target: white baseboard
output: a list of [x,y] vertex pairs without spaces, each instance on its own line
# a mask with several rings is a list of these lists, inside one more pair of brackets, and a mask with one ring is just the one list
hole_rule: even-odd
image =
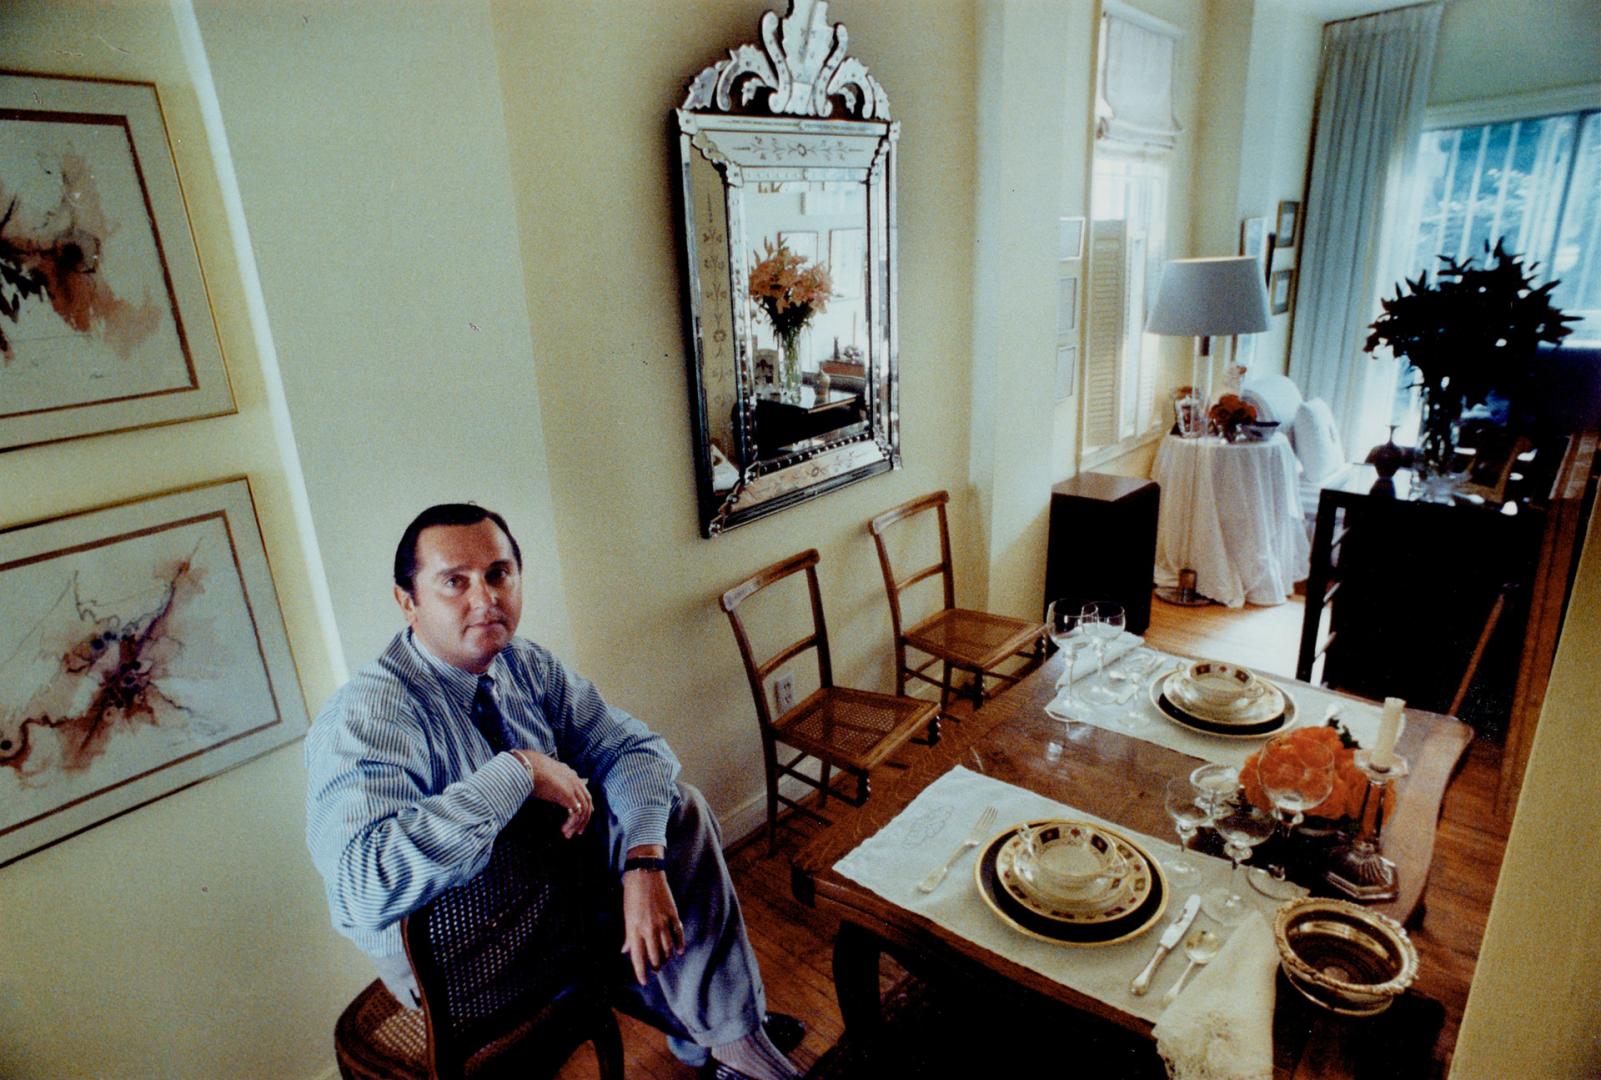
[[[729,848],[766,827],[766,793],[764,789],[728,812],[718,816],[723,830],[724,848]],[[789,776],[780,781],[780,792],[787,797],[798,800],[816,790]]]

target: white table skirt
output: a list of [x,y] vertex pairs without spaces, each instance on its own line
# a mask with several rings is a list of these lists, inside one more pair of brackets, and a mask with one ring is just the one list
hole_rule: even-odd
[[1308,573],[1310,548],[1300,507],[1295,456],[1284,435],[1276,433],[1266,441],[1229,444],[1220,438],[1183,439],[1169,434],[1160,444],[1151,473],[1162,489],[1155,574],[1159,585],[1174,586],[1181,568],[1196,570],[1198,593],[1231,607],[1279,604]]

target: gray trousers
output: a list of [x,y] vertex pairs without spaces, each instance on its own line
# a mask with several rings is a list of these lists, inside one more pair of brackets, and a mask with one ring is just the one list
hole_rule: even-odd
[[[626,959],[619,957],[616,981],[672,1038],[674,1052],[692,1063],[697,1056],[690,1045],[713,1047],[734,1042],[757,1030],[766,1011],[762,982],[722,852],[720,827],[697,788],[679,781],[667,826],[667,878],[684,926],[685,954],[671,959],[640,988]],[[622,830],[598,791],[594,792],[595,810],[585,836],[607,860],[614,877],[620,876],[627,849]],[[409,1004],[420,1000],[411,968],[404,955],[374,959],[380,976],[399,1001]],[[622,938],[621,910],[597,911],[597,917],[620,949]]]

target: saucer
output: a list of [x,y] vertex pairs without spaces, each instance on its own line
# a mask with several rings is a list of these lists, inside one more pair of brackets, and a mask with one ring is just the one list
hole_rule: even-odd
[[1181,727],[1200,733],[1223,738],[1248,739],[1262,739],[1295,726],[1297,712],[1293,696],[1280,690],[1283,700],[1283,710],[1276,716],[1252,723],[1220,722],[1193,714],[1169,696],[1165,689],[1169,680],[1157,679],[1150,688],[1150,701],[1162,716]]
[[1206,700],[1195,692],[1187,677],[1187,671],[1181,668],[1167,678],[1163,691],[1172,702],[1191,715],[1218,724],[1255,724],[1270,721],[1285,711],[1285,695],[1279,687],[1268,680],[1257,678],[1265,688],[1262,695],[1256,699],[1243,704],[1217,705]]

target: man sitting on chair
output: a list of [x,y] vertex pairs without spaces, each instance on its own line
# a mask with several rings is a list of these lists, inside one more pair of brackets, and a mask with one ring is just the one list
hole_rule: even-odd
[[[446,889],[470,880],[485,867],[497,835],[530,796],[565,808],[564,836],[574,840],[592,823],[603,832],[612,871],[622,876],[623,950],[631,961],[640,1001],[668,1032],[674,1053],[694,1065],[706,1061],[706,1047],[723,1067],[759,1080],[787,1080],[798,1073],[764,1031],[764,989],[720,848],[720,829],[698,790],[678,780],[680,765],[664,741],[629,714],[606,704],[591,683],[570,672],[544,648],[514,635],[522,608],[522,555],[501,516],[473,504],[442,504],[420,513],[401,537],[394,561],[394,594],[409,627],[330,699],[307,736],[308,846],[325,882],[334,927],[371,955],[385,984],[408,1006],[419,1001],[398,922]],[[767,1025],[790,1049],[799,1041],[799,1021],[774,1015]]]

